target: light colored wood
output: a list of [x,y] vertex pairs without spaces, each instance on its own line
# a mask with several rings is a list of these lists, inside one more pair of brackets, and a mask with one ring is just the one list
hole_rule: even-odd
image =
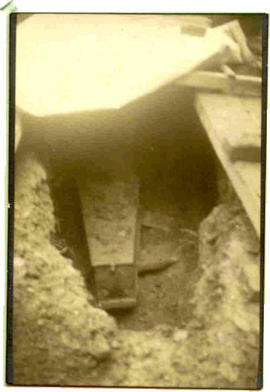
[[96,180],[87,175],[77,180],[82,207],[82,211],[90,256],[90,261],[93,268],[97,298],[99,303],[104,309],[121,308],[129,308],[136,305],[137,287],[136,249],[138,245],[138,238],[137,215],[139,200],[139,188],[137,183],[130,183],[106,179],[106,181]]
[[262,80],[260,77],[240,75],[236,75],[235,77],[231,77],[224,73],[220,72],[199,71],[195,71],[184,76],[179,78],[176,82],[179,85],[202,89],[209,90],[221,91],[228,94],[241,95],[261,96],[261,92]]
[[[238,128],[234,131],[231,129],[227,129],[223,130],[224,137],[223,140],[224,145],[227,149],[232,159],[236,160],[238,156],[247,161],[252,160],[256,160],[260,163],[261,143],[261,98],[248,98],[242,99],[235,97],[233,101],[233,109],[232,114],[233,118],[230,116],[236,124],[236,118],[238,118]],[[225,104],[230,106],[231,103],[226,101],[231,100],[230,96],[223,99]],[[218,110],[217,105],[216,108]]]
[[236,170],[239,175],[242,179],[242,181],[246,183],[248,187],[251,194],[253,194],[254,200],[257,196],[259,202],[260,202],[261,186],[261,165],[260,163],[256,163],[239,161],[234,163],[235,170]]
[[[197,112],[213,146],[229,178],[245,209],[259,237],[260,235],[260,163],[240,162],[232,162],[224,146],[224,137],[230,138],[230,134],[239,132],[239,128],[246,126],[249,118],[250,120],[250,132],[252,127],[255,134],[260,133],[260,121],[256,117],[261,113],[258,109],[260,106],[260,99],[245,97],[231,97],[219,94],[197,94],[195,101],[195,105]],[[252,114],[243,109],[249,107]]]
[[82,210],[91,258],[91,262],[93,266],[108,265],[106,266],[133,264],[135,259],[135,244],[139,191],[138,185],[115,181],[96,181],[86,178],[79,183],[79,190],[82,206]]

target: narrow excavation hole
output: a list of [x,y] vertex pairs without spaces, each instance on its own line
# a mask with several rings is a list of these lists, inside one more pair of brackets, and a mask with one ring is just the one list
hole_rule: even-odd
[[[121,328],[140,330],[145,330],[161,324],[166,324],[183,328],[192,316],[192,306],[189,301],[199,273],[198,262],[198,230],[200,222],[207,216],[217,201],[216,166],[215,155],[199,122],[194,111],[189,105],[184,124],[179,123],[179,109],[174,117],[167,116],[168,122],[163,123],[163,128],[150,136],[141,132],[141,141],[130,148],[135,152],[134,166],[140,182],[140,245],[136,256],[138,268],[138,302],[136,307],[128,310],[111,310],[110,312],[117,320]],[[54,235],[60,244],[64,243],[62,252],[73,260],[75,267],[82,271],[90,291],[96,295],[81,207],[80,199],[74,175],[79,176],[79,171],[67,169],[64,161],[61,167],[58,162],[51,174],[50,185],[58,226]],[[149,268],[149,266],[159,264],[165,262],[165,266]],[[140,266],[145,264],[149,265],[145,271]],[[171,124],[170,118],[175,119]]]

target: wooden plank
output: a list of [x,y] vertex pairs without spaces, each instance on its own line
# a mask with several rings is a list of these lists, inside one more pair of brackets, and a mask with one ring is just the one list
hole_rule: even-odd
[[204,96],[203,100],[207,108],[209,114],[215,123],[220,141],[226,148],[235,149],[242,147],[254,146],[254,148],[260,149],[261,145],[261,101],[259,98],[251,97],[241,97],[225,95],[209,94]]
[[134,248],[136,221],[138,202],[138,188],[131,184],[120,182],[91,182],[86,180],[84,185],[80,187],[81,199],[86,227],[86,231],[89,241],[92,263],[94,265],[133,264],[134,256]]
[[208,90],[220,91],[232,95],[242,95],[261,96],[262,79],[260,77],[241,75],[236,75],[236,77],[230,77],[224,73],[220,72],[199,71],[195,71],[179,78],[176,82],[179,85]]
[[129,183],[117,181],[94,181],[86,177],[85,180],[79,181],[79,190],[85,227],[87,238],[91,261],[94,271],[98,299],[101,305],[105,308],[117,308],[134,306],[136,303],[137,278],[136,263],[137,219],[138,208],[139,188],[137,183]]
[[234,111],[239,107],[239,113],[241,120],[239,123],[239,127],[236,132],[228,131],[224,137],[223,142],[230,156],[231,160],[235,161],[240,160],[254,162],[261,162],[261,99],[257,98],[248,98],[246,99],[238,99]]
[[[230,134],[239,132],[239,128],[246,123],[247,118],[253,118],[250,122],[254,128],[254,133],[259,133],[260,129],[259,125],[260,121],[254,121],[254,113],[251,115],[242,109],[246,105],[242,100],[249,100],[253,99],[254,107],[260,106],[260,100],[256,101],[252,98],[248,97],[230,97],[218,94],[197,94],[195,101],[195,106],[203,125],[224,168],[250,219],[259,237],[260,235],[260,163],[236,162],[232,162],[224,145],[224,138]],[[251,101],[249,101],[250,108],[252,109]]]
[[245,182],[250,191],[250,193],[254,195],[254,200],[257,196],[259,202],[260,202],[261,188],[261,164],[259,163],[245,162],[239,161],[234,163],[235,170],[236,170],[239,175],[239,177],[241,177],[243,182]]

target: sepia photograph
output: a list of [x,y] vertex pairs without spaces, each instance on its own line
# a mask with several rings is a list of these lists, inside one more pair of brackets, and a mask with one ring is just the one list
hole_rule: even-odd
[[242,14],[60,13],[31,13],[11,12],[10,18],[9,189],[8,264],[7,301],[6,383],[13,386],[60,386],[157,388],[262,389],[263,359],[263,330],[266,126],[266,102],[268,14]]

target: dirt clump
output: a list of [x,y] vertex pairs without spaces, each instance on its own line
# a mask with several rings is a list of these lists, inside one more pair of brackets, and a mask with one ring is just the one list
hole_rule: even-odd
[[199,245],[201,276],[196,285],[194,297],[192,302],[195,303],[194,316],[195,323],[202,326],[206,338],[200,343],[201,352],[205,352],[205,360],[212,356],[218,358],[215,366],[216,370],[224,379],[224,385],[236,388],[247,388],[256,387],[258,373],[260,318],[260,246],[256,234],[239,202],[235,200],[233,204],[221,204],[215,208],[206,220],[201,224],[199,233],[200,241]]

